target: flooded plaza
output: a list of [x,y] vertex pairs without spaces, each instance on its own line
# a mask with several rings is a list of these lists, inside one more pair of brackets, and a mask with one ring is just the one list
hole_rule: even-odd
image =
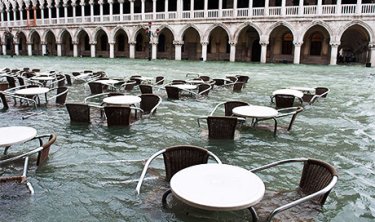
[[[137,74],[149,77],[164,76],[167,82],[176,79],[185,79],[187,73],[192,72],[219,78],[229,74],[241,74],[250,76],[249,81],[241,93],[233,93],[231,89],[219,88],[212,90],[207,98],[200,99],[168,100],[164,90],[155,91],[163,100],[155,116],[138,121],[129,127],[108,128],[105,121],[93,121],[88,125],[71,124],[66,107],[42,106],[36,109],[41,113],[24,120],[20,117],[30,111],[11,105],[9,110],[0,113],[1,118],[0,127],[21,125],[35,127],[39,134],[55,132],[58,139],[53,146],[47,163],[36,171],[31,168],[28,175],[35,190],[34,195],[12,200],[0,200],[0,221],[238,221],[247,220],[250,214],[246,211],[217,213],[182,207],[176,202],[176,207],[168,210],[162,208],[161,197],[167,185],[162,179],[164,172],[163,159],[156,159],[148,176],[162,175],[158,178],[144,181],[141,194],[137,196],[135,188],[144,164],[144,160],[163,148],[180,144],[190,144],[206,148],[218,156],[225,163],[250,169],[283,159],[303,157],[320,159],[333,165],[338,170],[339,180],[329,195],[322,212],[314,217],[315,221],[375,221],[375,174],[375,127],[374,96],[375,69],[362,66],[335,66],[241,63],[156,60],[151,61],[141,60],[97,58],[26,57],[0,57],[0,67],[19,68],[28,67],[67,73],[86,70],[105,71],[110,78],[125,78]],[[237,130],[236,137],[233,141],[208,140],[205,126],[198,128],[197,117],[208,115],[219,102],[237,100],[256,105],[270,106],[270,96],[274,90],[293,86],[316,87],[321,86],[330,88],[328,96],[309,106],[298,115],[291,131],[279,130],[276,137],[268,130],[246,127]],[[290,174],[287,169],[279,169],[262,177],[265,183],[280,188],[297,186],[298,172]],[[90,93],[89,87],[82,84],[73,84],[69,89],[67,102],[82,102]],[[139,90],[135,89],[129,94],[140,95]],[[279,125],[284,126],[288,123],[281,119]]]

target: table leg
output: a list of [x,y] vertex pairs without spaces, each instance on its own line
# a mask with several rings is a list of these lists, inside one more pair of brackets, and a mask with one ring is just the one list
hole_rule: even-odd
[[6,146],[3,154],[6,155],[7,155],[7,152],[10,147],[11,146]]
[[250,207],[248,208],[252,216],[252,222],[257,222],[258,220],[259,219],[257,214],[254,208],[252,207]]
[[274,128],[274,135],[276,138],[277,126],[277,121],[275,117],[271,118],[273,119],[275,123]]
[[171,189],[168,190],[163,194],[162,199],[162,204],[164,208],[167,208],[168,204],[167,203],[167,196],[171,193]]

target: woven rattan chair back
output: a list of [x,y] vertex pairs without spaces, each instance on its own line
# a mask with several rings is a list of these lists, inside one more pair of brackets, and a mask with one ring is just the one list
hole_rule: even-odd
[[142,94],[152,94],[153,92],[152,86],[151,85],[141,84],[140,83],[139,87]]
[[24,78],[19,76],[20,77],[17,77],[19,85],[20,86],[25,86],[25,82]]
[[51,145],[54,143],[55,143],[57,136],[55,133],[52,133],[49,138],[47,142],[47,143],[42,144],[40,145],[44,148],[42,150],[38,152],[37,162],[37,166],[39,166],[44,163],[45,163],[48,158],[49,153]]
[[156,85],[163,85],[164,83],[164,79],[166,79],[162,76],[157,76],[155,80]]
[[134,86],[136,85],[136,81],[134,80],[128,80],[126,86],[125,84],[124,90],[129,92],[129,91],[133,90]]
[[56,76],[56,77],[58,81],[57,82],[57,86],[60,87],[64,87],[65,85],[65,79],[64,75],[59,74],[59,75]]
[[89,123],[90,121],[90,108],[88,104],[80,103],[66,103],[65,105],[68,111],[70,118],[70,119],[72,122]]
[[160,100],[160,97],[156,95],[152,94],[143,94],[139,97],[141,98],[140,107],[143,111],[143,114],[150,114],[151,110],[156,106],[157,106]]
[[186,81],[184,80],[172,80],[171,84],[174,85],[182,84],[186,84]]
[[200,76],[197,78],[199,78],[204,81],[206,82],[210,81],[210,77],[208,76]]
[[103,93],[103,85],[101,83],[97,82],[89,82],[88,84],[90,88],[91,94],[98,94]]
[[249,79],[249,76],[242,75],[238,75],[237,77],[238,81],[242,82],[247,83]]
[[180,97],[179,88],[171,86],[165,86],[165,89],[167,93],[167,97],[170,99],[177,99],[177,101]]
[[0,98],[2,102],[3,106],[3,109],[8,109],[9,107],[9,106],[6,99],[5,95],[1,92],[0,93]]
[[130,119],[131,109],[130,107],[114,106],[107,106],[103,108],[107,119],[107,124],[109,127],[114,126],[129,126],[130,124]]
[[296,97],[292,95],[278,94],[274,96],[276,107],[276,109],[285,108],[293,107],[295,98]]
[[16,82],[14,78],[15,77],[7,76],[6,77],[7,83],[8,81],[9,88],[13,88],[16,87]]
[[233,117],[227,117],[209,116],[208,118],[207,116],[207,121],[209,138],[212,139],[234,139],[235,130],[237,123],[237,118]]
[[201,84],[199,85],[198,86],[198,93],[199,95],[203,95],[208,96],[210,90],[206,90],[212,87],[208,84]]
[[[315,90],[315,94],[317,95],[321,95],[327,92],[328,90],[329,92],[329,89],[325,87],[316,87]],[[327,97],[328,94],[326,94],[322,96],[323,98]]]
[[239,106],[245,106],[250,104],[244,102],[238,101],[229,101],[225,103],[224,106],[225,111],[223,112],[225,112],[225,116],[232,116],[233,114],[232,110],[234,109],[232,108],[235,108]]
[[243,88],[244,84],[244,82],[237,81],[237,82],[233,84],[233,92],[241,92]]
[[65,74],[66,84],[68,85],[72,85],[72,83],[71,76],[69,74]]
[[[56,98],[56,104],[61,104],[61,105],[65,104],[66,98],[67,98],[68,90],[67,92],[68,88],[64,86],[62,87],[58,87],[57,90],[57,94],[58,96]],[[66,90],[66,93],[64,93],[62,92],[65,92]],[[63,93],[64,94],[62,94],[60,93]],[[58,94],[61,94],[62,95],[60,95]]]
[[208,151],[200,147],[187,145],[178,145],[180,146],[175,146],[167,148],[163,155],[165,167],[166,175],[166,180],[169,182],[173,175],[179,171],[190,166],[207,163],[209,156]]
[[212,79],[215,81],[215,85],[219,86],[223,86],[225,84],[225,80],[223,79]]
[[[301,192],[307,195],[313,193],[322,189],[328,185],[331,181],[334,176],[337,176],[337,173],[334,167],[327,163],[323,161],[314,159],[310,159],[305,162],[303,169],[301,178],[299,186]],[[328,192],[323,195],[318,197],[314,200],[321,205],[325,205],[324,204],[330,192]]]

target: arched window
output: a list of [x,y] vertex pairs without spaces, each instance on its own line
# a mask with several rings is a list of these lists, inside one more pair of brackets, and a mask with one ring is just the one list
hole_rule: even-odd
[[282,37],[282,54],[286,55],[290,55],[292,54],[293,46],[293,35],[289,32],[285,33]]
[[159,36],[158,45],[158,52],[163,52],[167,51],[165,49],[165,43],[166,39],[165,41],[165,36],[164,34],[160,34]]
[[323,35],[322,37],[321,33],[316,32],[311,35],[310,53],[310,55],[316,56],[320,56],[321,54],[322,47]]
[[136,51],[143,51],[142,47],[143,45],[143,36],[139,33],[136,38]]

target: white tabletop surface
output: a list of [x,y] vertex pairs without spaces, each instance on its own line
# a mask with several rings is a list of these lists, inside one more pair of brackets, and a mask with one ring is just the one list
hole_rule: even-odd
[[3,147],[9,146],[27,141],[33,138],[37,135],[37,130],[31,127],[17,126],[12,126],[10,127],[1,127],[0,130],[0,146],[5,146]]
[[297,90],[304,92],[312,93],[315,94],[315,90],[316,92],[315,88],[309,87],[302,87],[295,86],[291,87],[288,88],[292,89]]
[[197,85],[183,84],[177,84],[175,85],[171,85],[180,89],[188,90],[192,90],[197,88]]
[[262,106],[250,105],[248,106],[242,106],[236,107],[232,110],[233,114],[240,116],[246,117],[259,118],[268,118],[275,117],[278,115],[278,111],[275,109],[270,107]]
[[223,164],[201,164],[186,168],[176,173],[172,178],[170,182],[170,185],[173,195],[187,204],[201,209],[226,211],[244,209],[252,206],[259,202],[263,197],[265,190],[264,182],[255,174],[243,168],[235,166]]
[[33,88],[28,88],[22,89],[15,91],[15,94],[22,95],[34,95],[43,94],[49,92],[50,89],[49,88],[41,87],[31,87]]
[[199,83],[197,84],[201,83],[204,83],[204,81],[200,79],[201,80],[186,80],[187,83],[193,83],[191,84]]
[[54,78],[56,77],[48,76],[36,76],[31,78],[33,80],[35,80],[48,81],[56,79]]
[[105,79],[103,80],[98,80],[94,81],[102,84],[115,84],[120,82],[118,80],[108,79],[107,80]]
[[280,89],[275,91],[271,94],[274,95],[281,94],[288,95],[292,95],[296,97],[301,98],[303,97],[303,92],[299,91],[300,90],[290,89]]
[[141,98],[137,96],[125,95],[123,96],[112,96],[104,98],[103,101],[104,103],[118,105],[130,105],[135,104],[141,102]]

